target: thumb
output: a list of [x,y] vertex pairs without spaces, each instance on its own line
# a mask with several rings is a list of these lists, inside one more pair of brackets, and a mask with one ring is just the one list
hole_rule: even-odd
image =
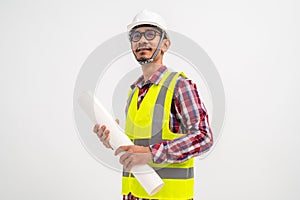
[[115,119],[116,123],[119,124],[120,123],[119,119]]

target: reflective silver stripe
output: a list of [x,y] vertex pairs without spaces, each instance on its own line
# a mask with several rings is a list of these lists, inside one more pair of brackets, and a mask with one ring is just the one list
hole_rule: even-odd
[[[194,172],[193,168],[154,168],[154,169],[162,179],[186,179],[193,178],[194,176]],[[123,172],[123,177],[129,177],[129,173],[124,171]],[[131,177],[134,177],[133,173],[132,175],[131,173]]]
[[170,84],[174,77],[177,73],[172,71],[164,82],[158,95],[155,105],[152,121],[152,136],[150,139],[150,144],[154,144],[162,141],[162,130],[163,124],[164,108],[164,104],[166,99],[166,95],[168,90],[170,86]]
[[134,139],[134,143],[135,145],[144,146],[149,146],[150,144],[150,139]]

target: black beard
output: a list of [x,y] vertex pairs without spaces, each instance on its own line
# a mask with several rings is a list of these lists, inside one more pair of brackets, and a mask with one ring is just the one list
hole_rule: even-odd
[[147,58],[140,58],[136,60],[139,62],[144,62],[148,60]]

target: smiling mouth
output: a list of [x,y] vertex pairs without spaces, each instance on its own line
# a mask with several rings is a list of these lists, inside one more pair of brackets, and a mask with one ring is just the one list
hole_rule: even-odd
[[140,47],[142,48],[138,48],[137,47],[136,52],[145,51],[150,51],[153,49],[149,47]]

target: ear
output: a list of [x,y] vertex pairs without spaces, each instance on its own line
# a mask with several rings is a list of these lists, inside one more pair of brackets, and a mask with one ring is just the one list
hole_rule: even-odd
[[161,49],[164,53],[167,52],[167,51],[169,48],[171,44],[171,41],[169,39],[165,39],[162,41],[161,48]]

